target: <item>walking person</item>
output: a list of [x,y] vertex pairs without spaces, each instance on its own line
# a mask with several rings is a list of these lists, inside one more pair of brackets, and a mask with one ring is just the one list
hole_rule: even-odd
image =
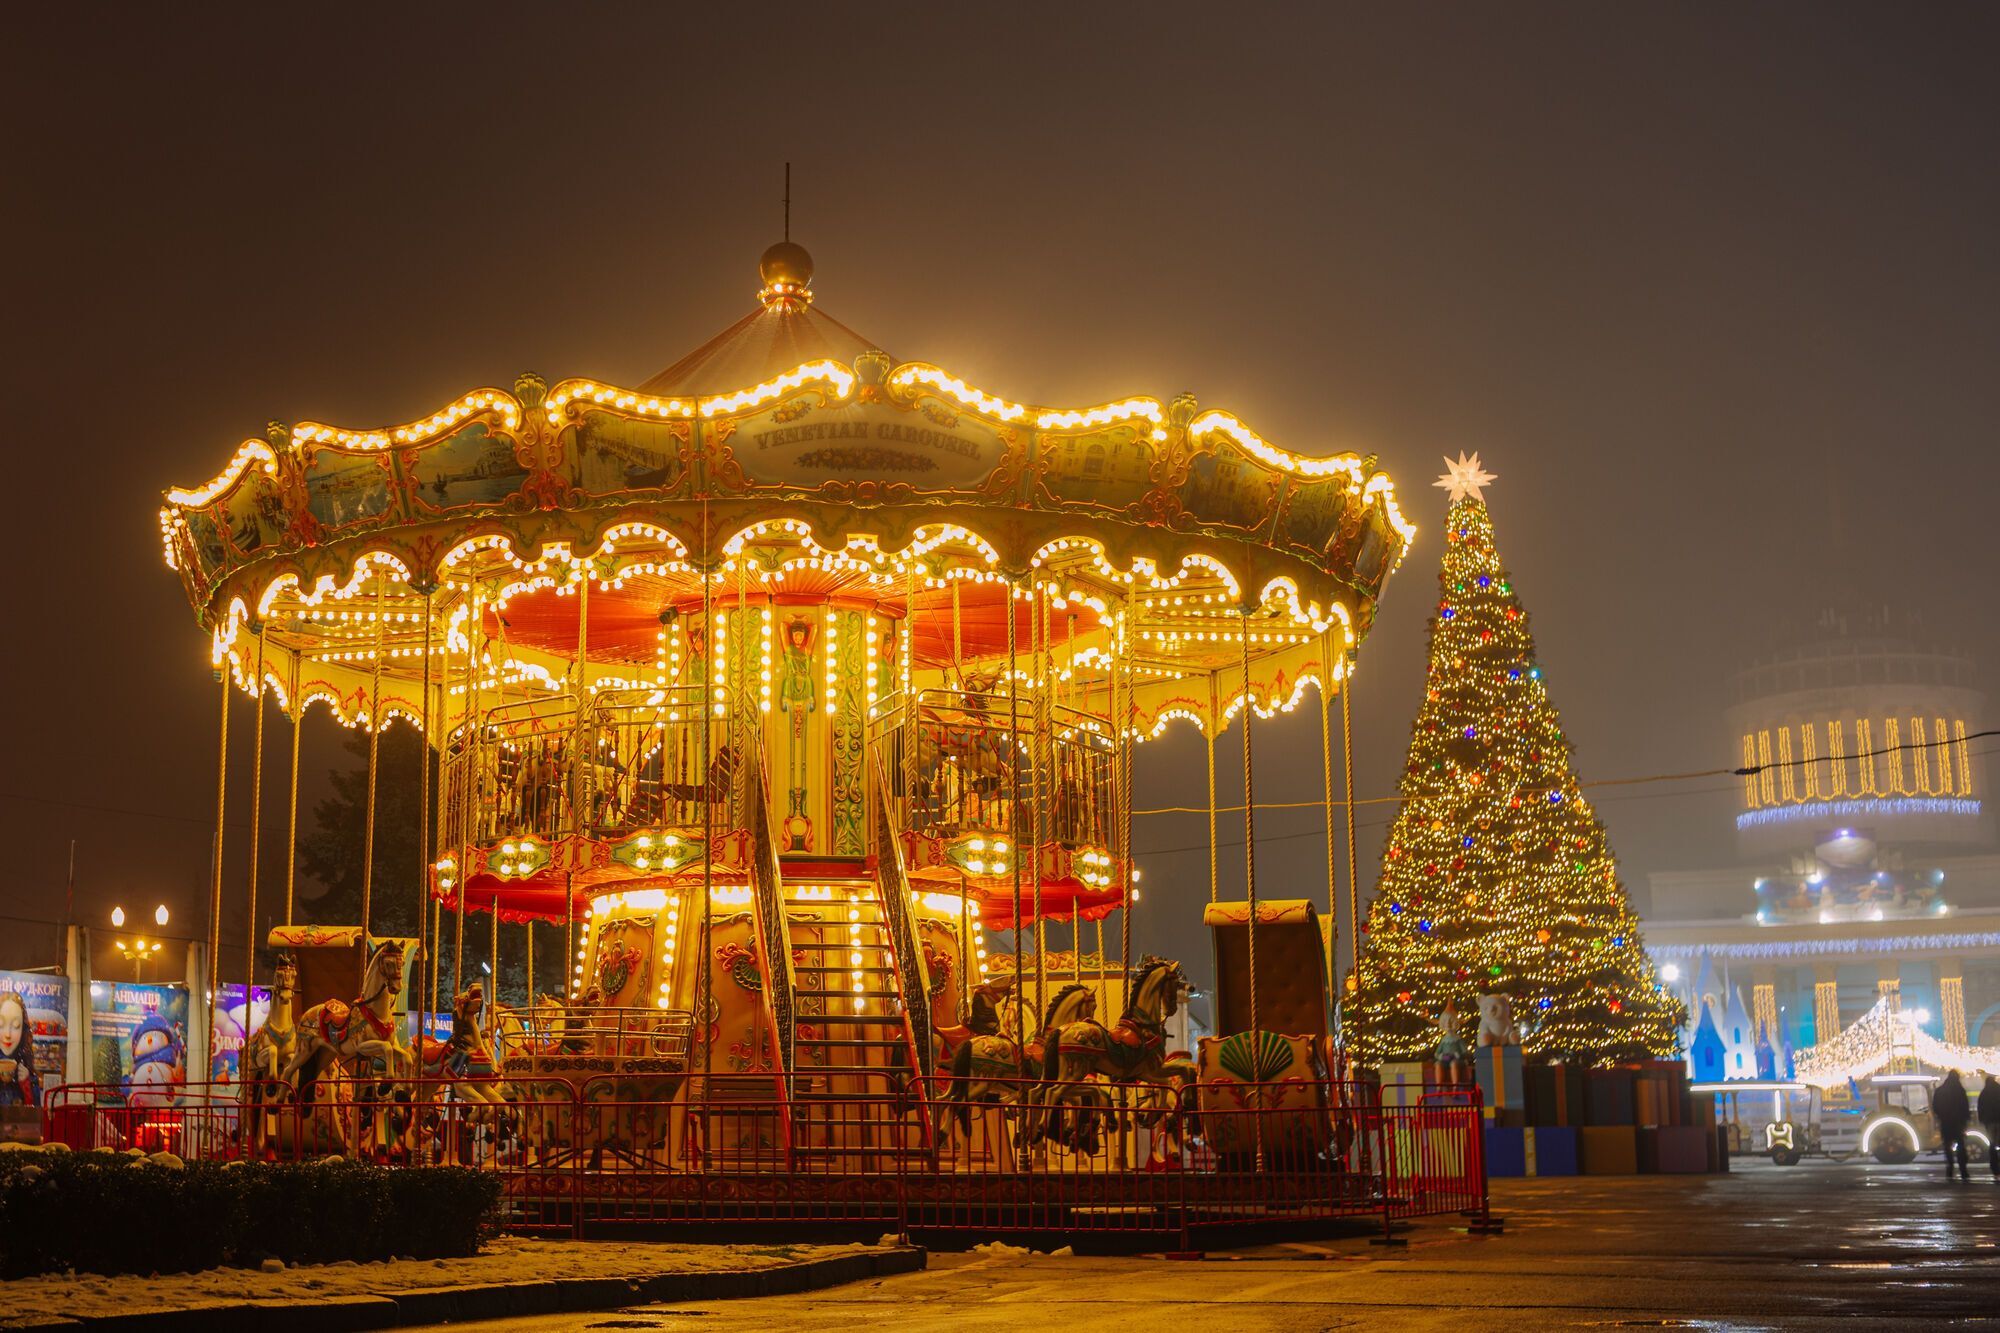
[[1969,1098],[1957,1071],[1948,1072],[1933,1094],[1931,1108],[1939,1133],[1945,1159],[1947,1180],[1951,1180],[1954,1152],[1960,1178],[1969,1182],[1966,1139],[1971,1113]]
[[1977,1101],[1977,1115],[1988,1141],[1989,1166],[1996,1180],[2000,1180],[2000,1076],[1988,1071]]

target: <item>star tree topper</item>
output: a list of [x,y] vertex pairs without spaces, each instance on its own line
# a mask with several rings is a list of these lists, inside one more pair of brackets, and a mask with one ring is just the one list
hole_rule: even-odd
[[1482,501],[1481,490],[1496,479],[1494,475],[1483,470],[1477,452],[1467,456],[1462,450],[1457,460],[1445,458],[1447,473],[1434,482],[1435,486],[1446,489],[1454,502],[1468,498]]

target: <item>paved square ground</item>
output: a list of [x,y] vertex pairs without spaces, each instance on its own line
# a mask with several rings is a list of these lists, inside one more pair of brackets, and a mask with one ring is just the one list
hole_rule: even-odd
[[1819,1162],[1781,1169],[1756,1160],[1720,1177],[1607,1177],[1495,1182],[1495,1210],[1508,1218],[1505,1235],[1481,1238],[1444,1219],[1413,1227],[1406,1248],[1371,1247],[1364,1236],[1275,1244],[1188,1260],[933,1253],[930,1271],[794,1297],[461,1327],[554,1330],[617,1328],[677,1330],[1036,1330],[1041,1333],[1131,1330],[1182,1333],[1359,1328],[1525,1329],[1690,1326],[1717,1329],[1905,1327],[2000,1322],[2000,1188],[1982,1168],[1970,1183],[1946,1185],[1934,1159],[1906,1167]]

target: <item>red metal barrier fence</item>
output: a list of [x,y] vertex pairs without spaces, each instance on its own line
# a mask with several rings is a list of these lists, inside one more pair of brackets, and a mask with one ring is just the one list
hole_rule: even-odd
[[187,1160],[314,1160],[337,1154],[398,1164],[456,1163],[501,1176],[508,1224],[514,1230],[571,1236],[662,1225],[854,1223],[907,1232],[1129,1234],[1188,1247],[1223,1227],[1378,1217],[1386,1235],[1400,1220],[1447,1214],[1488,1215],[1482,1117],[1476,1088],[1433,1089],[1407,1105],[1385,1104],[1374,1084],[1338,1082],[1219,1083],[1181,1088],[1025,1081],[983,1084],[984,1101],[928,1096],[929,1118],[915,1113],[920,1090],[888,1070],[878,1074],[796,1075],[782,1111],[769,1080],[716,1079],[706,1099],[697,1074],[675,1095],[616,1076],[584,1079],[320,1080],[308,1102],[281,1085],[188,1084],[168,1106],[133,1100],[109,1085],[69,1085],[50,1094],[44,1133],[77,1149],[171,1151]]

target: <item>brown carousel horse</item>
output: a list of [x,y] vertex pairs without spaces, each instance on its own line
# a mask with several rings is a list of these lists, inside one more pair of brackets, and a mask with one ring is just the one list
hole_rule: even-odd
[[[1001,1032],[999,1000],[1010,992],[1017,981],[1011,978],[1001,982],[984,984],[973,991],[973,1013],[966,1038],[957,1044],[951,1063],[951,1075],[944,1099],[959,1133],[969,1135],[973,1103],[997,1104],[1030,1100],[1022,1095],[1043,1077],[1047,1036],[1038,1037],[1026,1044]],[[1071,982],[1060,989],[1050,1002],[1036,1031],[1045,1035],[1091,1018],[1096,1012],[1096,996],[1089,986]]]
[[1176,962],[1148,957],[1132,975],[1125,1011],[1111,1028],[1090,1018],[1045,1028],[1041,1042],[1046,1052],[1042,1082],[1035,1091],[1023,1131],[1025,1144],[1051,1139],[1081,1152],[1095,1152],[1098,1113],[1110,1111],[1111,1101],[1100,1078],[1116,1085],[1144,1085],[1164,1095],[1153,1115],[1171,1117],[1179,1103],[1181,1090],[1197,1073],[1191,1061],[1167,1050],[1165,1021],[1178,1011],[1188,980]]
[[741,760],[732,745],[726,744],[712,756],[702,783],[663,783],[660,788],[663,798],[676,801],[717,803],[728,799],[735,787]]
[[453,998],[451,1036],[446,1040],[420,1039],[416,1065],[423,1078],[421,1098],[430,1107],[446,1089],[469,1110],[463,1123],[488,1130],[497,1137],[511,1131],[509,1089],[494,1077],[498,1071],[492,1047],[478,1020],[485,1007],[482,983],[476,981]]

